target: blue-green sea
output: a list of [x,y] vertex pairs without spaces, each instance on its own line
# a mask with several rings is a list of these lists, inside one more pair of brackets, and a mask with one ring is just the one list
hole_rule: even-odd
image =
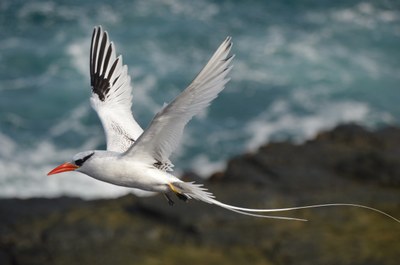
[[100,24],[107,31],[128,67],[133,85],[133,113],[142,126],[146,127],[155,113],[188,85],[226,36],[233,36],[235,59],[231,79],[226,88],[207,110],[190,122],[186,129],[182,143],[172,159],[178,174],[186,170],[192,170],[204,176],[224,167],[227,158],[245,152],[250,152],[268,141],[287,140],[298,142],[311,138],[318,132],[345,122],[355,122],[372,128],[400,124],[400,1],[344,1],[318,0],[296,1],[228,0],[220,1],[202,0],[196,1],[174,0],[116,0],[100,1],[0,0],[0,197],[24,197],[72,195],[86,198],[111,197],[123,194],[130,190],[98,182],[80,174],[67,173],[47,178],[46,173],[55,166],[70,159],[79,151],[105,148],[105,139],[100,122],[89,104],[89,45],[93,27]]

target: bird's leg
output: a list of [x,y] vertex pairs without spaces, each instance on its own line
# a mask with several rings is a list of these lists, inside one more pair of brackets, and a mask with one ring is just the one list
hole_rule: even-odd
[[175,194],[178,198],[179,199],[185,202],[187,202],[189,198],[188,196],[178,191],[178,190],[173,184],[169,183],[169,186],[170,188]]
[[164,197],[165,197],[169,205],[172,206],[174,205],[174,201],[171,199],[167,193],[164,193]]

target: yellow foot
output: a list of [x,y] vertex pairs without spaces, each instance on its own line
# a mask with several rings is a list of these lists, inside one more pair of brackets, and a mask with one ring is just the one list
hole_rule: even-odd
[[179,192],[175,186],[171,183],[168,183],[168,185],[173,192],[177,194],[178,192],[179,194]]

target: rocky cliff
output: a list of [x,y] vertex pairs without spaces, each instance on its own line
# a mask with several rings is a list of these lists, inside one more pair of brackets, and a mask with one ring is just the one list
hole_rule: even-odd
[[[125,196],[117,199],[88,201],[75,198],[37,199],[0,199],[0,264],[8,265],[39,264],[258,264],[372,264],[400,264],[400,224],[384,216],[368,210],[349,207],[336,207],[296,211],[281,214],[309,219],[308,222],[287,221],[260,219],[238,215],[217,207],[194,201],[186,203],[178,202],[171,208],[162,196],[150,198],[137,198],[133,196]],[[346,125],[321,133],[314,139],[298,145],[287,142],[273,143],[260,147],[258,151],[236,157],[230,160],[225,171],[213,174],[205,184],[221,201],[235,205],[256,208],[272,208],[336,202],[358,203],[378,208],[400,219],[400,128],[387,128],[372,132],[355,125]],[[193,174],[188,173],[186,178],[193,178]]]

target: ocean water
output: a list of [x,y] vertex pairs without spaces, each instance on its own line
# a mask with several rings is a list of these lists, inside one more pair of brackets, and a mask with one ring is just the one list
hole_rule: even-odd
[[89,106],[88,52],[93,27],[100,24],[106,29],[128,67],[133,80],[134,93],[133,112],[140,124],[145,127],[162,104],[171,100],[188,85],[226,36],[233,36],[235,59],[231,79],[226,88],[207,110],[190,122],[186,128],[182,144],[172,159],[178,172],[193,170],[204,176],[224,167],[226,159],[237,154],[254,150],[260,145],[269,141],[288,139],[297,142],[307,140],[318,132],[344,122],[355,122],[373,128],[388,125],[399,125],[400,118],[400,1],[311,1],[254,1],[169,0],[49,1],[1,0],[0,5],[0,197],[24,197],[72,195],[85,198],[116,197],[130,190],[102,183],[80,174],[71,172],[47,178],[46,173],[60,163],[70,160],[76,152],[91,149],[104,149],[105,141],[101,126],[95,113]]

